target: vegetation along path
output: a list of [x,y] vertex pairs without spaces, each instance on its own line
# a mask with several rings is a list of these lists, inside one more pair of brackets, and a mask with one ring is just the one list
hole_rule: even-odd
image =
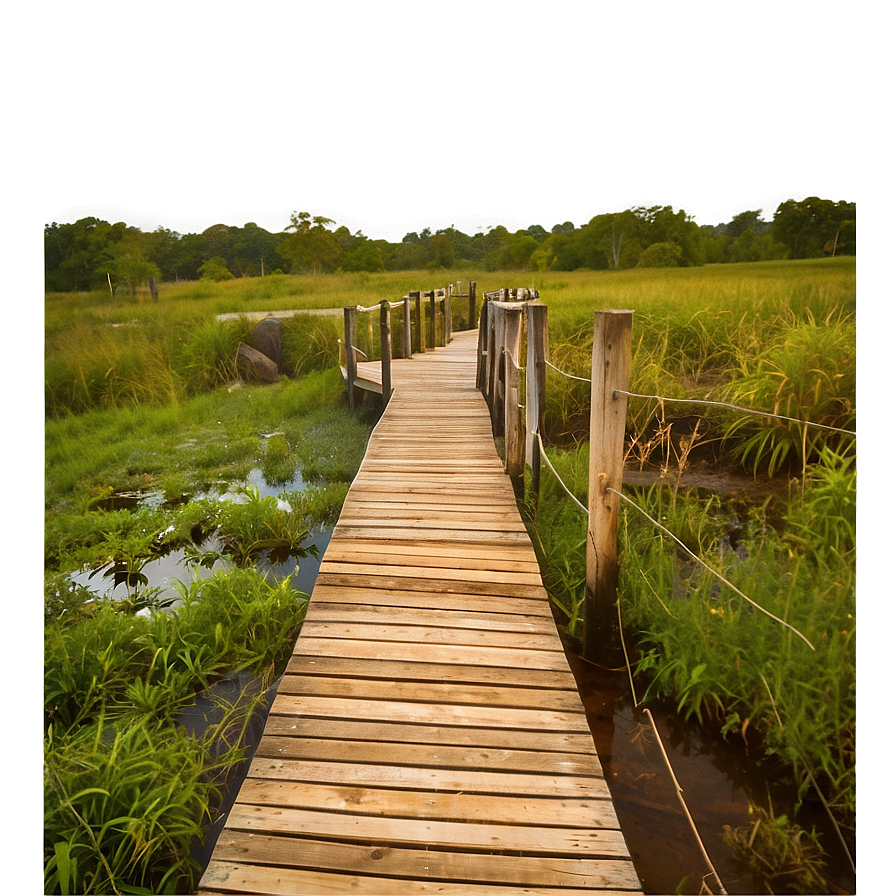
[[446,347],[393,365],[394,395],[374,432],[321,566],[306,618],[253,761],[199,888],[199,893],[547,893],[640,892],[639,881],[624,841],[578,692],[555,627],[536,558],[493,441],[487,408],[475,385],[476,331],[467,331]]

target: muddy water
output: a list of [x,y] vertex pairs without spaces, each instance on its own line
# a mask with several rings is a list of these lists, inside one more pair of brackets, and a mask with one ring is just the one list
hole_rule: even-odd
[[[693,721],[684,722],[670,707],[651,707],[652,714],[697,834],[680,803],[673,781],[648,719],[633,707],[630,683],[625,673],[614,673],[592,666],[568,649],[567,654],[574,673],[623,832],[645,893],[699,893],[705,879],[709,892],[721,892],[697,841],[698,835],[725,890],[733,895],[764,892],[723,840],[724,826],[738,827],[750,824],[749,803],[768,806],[770,797],[779,815],[796,804],[796,795],[783,767],[764,758],[760,748],[751,748],[736,737],[725,739]],[[796,820],[806,829],[816,827],[832,860],[828,871],[832,892],[855,893],[856,881],[842,856],[827,818],[819,808],[807,801]]]

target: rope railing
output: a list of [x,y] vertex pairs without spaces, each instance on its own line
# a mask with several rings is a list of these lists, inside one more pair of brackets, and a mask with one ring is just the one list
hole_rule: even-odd
[[584,382],[591,383],[591,379],[578,376],[564,371],[546,359],[544,360],[546,365],[567,378]]
[[[764,608],[745,594],[735,585],[704,561],[692,551],[676,536],[666,527],[653,518],[633,500],[615,489],[607,486],[606,491],[613,493],[636,509],[655,526],[671,538],[691,557],[728,587],[758,610],[792,631],[806,643],[814,651],[814,645],[796,628]],[[531,434],[537,439],[541,452],[541,457],[548,467],[561,487],[583,513],[589,515],[588,508],[578,500],[557,472],[547,455],[541,435],[536,432]]]
[[726,578],[710,566],[691,550],[676,536],[670,530],[654,519],[634,501],[614,488],[607,487],[606,491],[611,492],[632,506],[655,526],[675,541],[684,551],[723,583],[745,600],[756,609],[768,616],[790,630],[799,637],[814,651],[815,647],[801,632],[789,623],[764,608],[745,594]]
[[672,398],[664,396],[634,393],[623,390],[613,390],[614,397],[621,395],[633,398],[656,400],[662,402],[669,402],[693,404],[721,407],[768,418],[776,419],[801,425],[813,426],[848,435],[856,436],[856,431],[841,428],[787,416],[753,409],[724,402],[701,399],[688,399]]

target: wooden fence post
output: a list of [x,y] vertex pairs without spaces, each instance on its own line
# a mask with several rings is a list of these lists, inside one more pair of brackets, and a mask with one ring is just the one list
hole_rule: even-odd
[[417,290],[409,292],[409,296],[413,298],[415,303],[416,333],[416,340],[417,342],[416,349],[418,353],[425,353],[425,338],[424,331],[423,310],[421,300],[421,292]]
[[597,311],[595,317],[592,369],[589,482],[588,508],[589,518],[586,546],[586,587],[583,617],[583,654],[586,659],[610,667],[618,666],[624,659],[617,610],[618,561],[617,555],[619,498],[607,489],[621,490],[622,484],[627,397],[614,395],[616,390],[628,391],[631,360],[632,311]]
[[486,387],[487,382],[488,360],[488,330],[489,302],[484,302],[480,311],[478,342],[477,369],[476,386],[482,392],[484,397],[488,397]]
[[474,329],[476,318],[476,281],[469,281],[469,329]]
[[411,320],[410,301],[409,294],[403,297],[402,319],[403,323],[401,338],[401,351],[403,359],[412,359]]
[[430,307],[429,336],[431,345],[434,349],[437,346],[436,337],[437,330],[436,325],[437,311],[435,289],[434,289],[428,293],[430,301]]
[[506,309],[504,331],[504,397],[505,471],[518,485],[525,470],[525,442],[520,411],[519,362],[522,316],[522,306]]
[[493,336],[490,340],[490,380],[489,393],[491,401],[493,432],[496,437],[503,435],[503,426],[504,422],[503,403],[504,390],[503,383],[503,367],[505,342],[504,338],[506,317],[504,312],[506,306],[499,302],[492,305],[493,330]]
[[535,510],[537,514],[540,489],[541,452],[538,437],[543,434],[545,405],[546,368],[548,341],[547,306],[539,302],[526,305],[527,321],[526,377],[526,459],[531,471]]
[[453,321],[452,298],[454,289],[453,284],[449,284],[445,291],[444,320],[444,345],[448,345],[452,341],[453,327]]
[[381,365],[382,399],[384,408],[388,403],[392,393],[391,378],[392,343],[391,332],[391,309],[388,300],[383,300],[380,304],[380,331]]
[[357,374],[357,365],[355,349],[357,306],[344,306],[344,338],[346,353],[346,378],[348,393],[349,408],[353,411],[356,401],[355,388],[354,384]]

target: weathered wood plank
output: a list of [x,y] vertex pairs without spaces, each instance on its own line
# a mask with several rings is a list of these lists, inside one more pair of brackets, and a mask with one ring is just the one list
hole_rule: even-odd
[[[470,748],[516,748],[520,746],[520,733],[510,729],[488,728],[449,727],[393,722],[307,717],[288,715],[281,716],[274,712],[268,718],[264,732],[271,735],[304,736],[370,742],[417,743],[463,746]],[[595,755],[595,747],[590,734],[549,731],[526,731],[525,738],[526,748],[559,753],[579,752]]]

